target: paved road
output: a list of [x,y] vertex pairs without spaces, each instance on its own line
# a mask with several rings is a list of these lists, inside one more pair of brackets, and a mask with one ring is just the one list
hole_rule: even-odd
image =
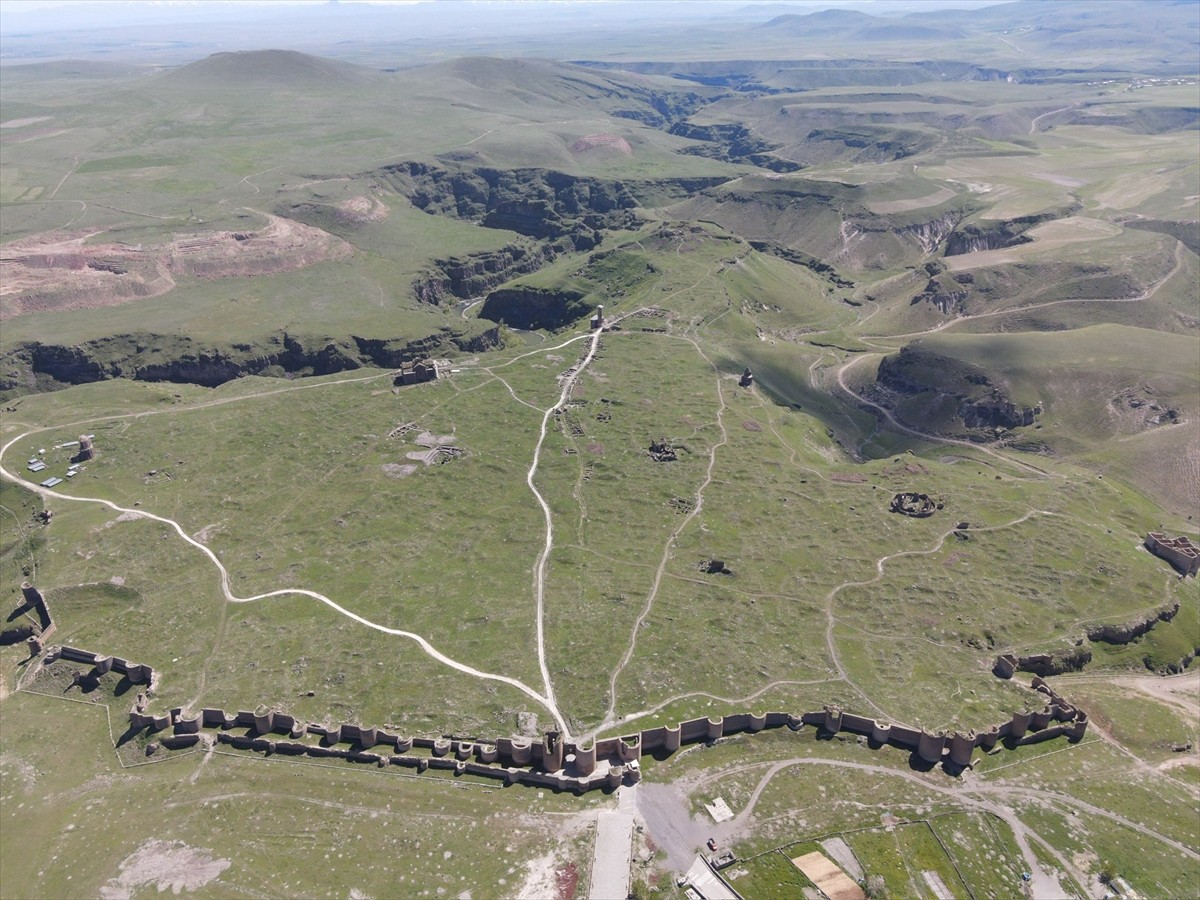
[[626,812],[605,810],[598,814],[597,831],[592,868],[589,900],[626,900],[629,892],[634,816]]

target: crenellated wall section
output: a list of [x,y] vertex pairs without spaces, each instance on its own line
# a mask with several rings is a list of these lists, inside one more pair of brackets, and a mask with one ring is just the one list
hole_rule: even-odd
[[[181,706],[155,716],[145,708],[157,685],[157,673],[150,665],[69,646],[45,647],[43,641],[55,628],[46,600],[33,585],[22,584],[24,606],[16,612],[36,611],[40,633],[29,639],[31,658],[43,654],[35,672],[62,660],[89,666],[88,672],[74,672],[73,684],[94,683],[109,674],[121,676],[132,685],[145,685],[129,715],[129,729],[124,739],[148,731],[167,749],[193,748],[205,740],[268,754],[334,758],[381,766],[398,766],[423,772],[432,769],[581,793],[639,781],[641,756],[667,757],[685,745],[713,742],[727,736],[786,727],[795,732],[809,725],[826,735],[845,733],[865,737],[871,746],[889,745],[911,751],[920,762],[957,771],[969,765],[975,748],[991,752],[1002,740],[1007,747],[1065,737],[1074,742],[1083,738],[1088,724],[1088,715],[1059,696],[1041,677],[1034,677],[1030,688],[1040,695],[1042,707],[1014,713],[1009,720],[977,732],[933,732],[867,718],[831,705],[810,713],[750,712],[694,719],[591,742],[564,741],[556,730],[539,738],[515,737],[484,740],[404,736],[371,725],[306,723],[278,710],[228,712],[210,707],[188,715]],[[1018,660],[1007,654],[997,661],[997,675],[1011,678]]]
[[[1061,698],[1038,676],[1030,687],[1041,696],[1042,706],[1013,714],[1009,720],[980,731],[957,732],[929,731],[860,716],[832,706],[799,715],[785,712],[743,713],[694,719],[588,743],[565,741],[552,730],[539,739],[516,737],[488,741],[406,736],[373,726],[304,722],[277,710],[228,712],[210,707],[188,715],[182,707],[157,716],[146,710],[144,693],[129,714],[129,737],[148,730],[164,749],[185,749],[207,741],[267,754],[342,759],[381,767],[397,766],[422,772],[432,769],[581,793],[639,781],[642,755],[668,756],[685,745],[711,742],[727,736],[786,727],[796,732],[809,725],[826,736],[842,733],[865,737],[871,746],[889,745],[911,751],[920,762],[956,771],[969,765],[976,747],[989,752],[1003,741],[1007,747],[1065,737],[1074,742],[1083,738],[1089,722],[1086,713]],[[64,645],[47,649],[42,666],[62,660],[91,666],[89,673],[76,675],[76,682],[116,673],[134,684],[154,685],[156,674],[151,666]]]

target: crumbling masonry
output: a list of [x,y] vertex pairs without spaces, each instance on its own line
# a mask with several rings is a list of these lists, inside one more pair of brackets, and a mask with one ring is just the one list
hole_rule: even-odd
[[[156,743],[169,751],[199,746],[204,730],[215,732],[215,741],[236,748],[271,754],[343,759],[385,767],[391,765],[418,770],[439,769],[498,780],[582,793],[599,788],[608,789],[640,780],[640,767],[629,765],[645,755],[668,756],[684,745],[711,742],[737,733],[752,733],[785,726],[796,732],[809,725],[826,734],[846,733],[865,737],[872,747],[887,745],[909,750],[925,765],[943,764],[951,773],[969,765],[976,746],[988,752],[1003,740],[1007,746],[1029,744],[1065,736],[1074,743],[1084,737],[1088,722],[1086,713],[1059,697],[1041,678],[1034,678],[1030,687],[1041,695],[1041,707],[1015,713],[1009,720],[980,731],[955,732],[931,731],[881,722],[832,707],[806,713],[768,712],[698,718],[590,743],[563,741],[557,732],[549,732],[540,740],[521,738],[474,740],[401,736],[371,725],[306,723],[278,710],[228,712],[212,707],[190,715],[178,707],[157,715],[147,711],[144,693],[129,714],[128,738],[146,730],[157,735]],[[155,685],[156,674],[150,666],[73,647],[50,647],[40,664],[47,667],[61,660],[92,666],[88,673],[77,673],[73,683],[96,680],[109,673],[122,675],[133,684]]]
[[44,598],[38,589],[28,582],[21,584],[22,601],[8,617],[5,627],[0,635],[0,644],[11,644],[23,641],[28,642],[31,657],[41,653],[49,637],[55,632],[56,627]]
[[1151,532],[1147,534],[1145,541],[1146,548],[1155,555],[1170,562],[1183,576],[1196,575],[1200,570],[1200,548],[1186,536],[1171,538],[1162,533]]

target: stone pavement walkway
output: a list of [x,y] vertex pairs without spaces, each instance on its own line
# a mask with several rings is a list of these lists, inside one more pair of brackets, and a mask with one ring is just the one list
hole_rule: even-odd
[[596,837],[589,895],[590,900],[626,900],[629,890],[635,803],[637,785],[618,788],[618,811],[605,810],[598,814]]

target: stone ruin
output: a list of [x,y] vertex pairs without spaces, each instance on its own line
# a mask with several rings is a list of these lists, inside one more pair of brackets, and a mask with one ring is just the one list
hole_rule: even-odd
[[926,518],[932,516],[935,511],[944,508],[944,503],[935,501],[926,494],[913,492],[902,492],[894,495],[889,508],[891,512],[897,513],[916,518]]
[[423,360],[404,362],[396,373],[393,382],[394,386],[408,385],[432,381],[438,379],[438,365],[432,358]]
[[[128,714],[129,727],[118,744],[148,730],[154,737],[155,751],[189,749],[200,746],[204,729],[216,733],[209,741],[259,753],[339,759],[381,767],[396,766],[423,771],[437,769],[494,779],[508,785],[516,783],[582,793],[599,788],[608,790],[640,780],[639,760],[647,753],[663,759],[687,744],[715,742],[726,736],[784,727],[796,732],[809,725],[830,736],[843,732],[865,738],[871,748],[889,745],[910,751],[925,765],[941,764],[953,774],[970,765],[975,747],[990,753],[1001,740],[1007,748],[1065,736],[1074,743],[1082,739],[1088,726],[1088,715],[1059,696],[1038,676],[1029,685],[1040,697],[1041,706],[1014,713],[1010,719],[981,731],[951,732],[926,730],[881,722],[828,706],[814,712],[748,712],[699,718],[590,742],[564,740],[559,732],[549,730],[541,740],[519,737],[493,739],[403,736],[372,725],[310,723],[273,709],[229,713],[214,707],[189,715],[181,706],[157,715],[147,711],[147,697],[154,692],[159,678],[152,666],[68,646],[46,648],[42,659],[30,667],[34,677],[60,659],[90,666],[88,673],[75,672],[72,685],[96,684],[110,672],[122,676],[133,685],[148,685]],[[39,591],[25,584],[27,601],[47,606]]]
[[1169,562],[1183,577],[1200,574],[1200,548],[1186,536],[1171,538],[1162,533],[1152,532],[1147,534],[1144,544],[1151,553]]
[[699,569],[706,574],[715,574],[732,575],[733,571],[727,568],[724,561],[719,559],[702,559],[699,564]]
[[79,451],[72,457],[71,462],[78,463],[89,461],[95,458],[96,453],[93,442],[93,438],[88,435],[79,435]]
[[653,461],[660,462],[678,461],[678,450],[663,440],[658,441],[652,441],[649,447],[649,454]]
[[55,631],[56,627],[44,598],[39,590],[28,581],[21,584],[22,601],[8,616],[3,629],[0,633],[0,644],[8,645],[26,641],[29,647],[31,658],[42,652],[48,639]]

